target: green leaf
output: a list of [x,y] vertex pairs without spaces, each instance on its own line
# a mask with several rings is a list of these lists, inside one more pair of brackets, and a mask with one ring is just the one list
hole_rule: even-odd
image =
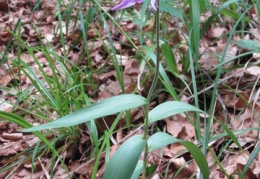
[[137,136],[133,136],[126,141],[116,152],[106,166],[104,174],[102,178],[105,179],[124,179],[131,178],[137,165],[140,156],[145,147],[146,143],[146,139],[145,138],[144,140],[142,135],[135,135]]
[[[175,100],[178,100],[179,98],[170,80],[168,75],[166,73],[162,65],[160,63],[159,66],[159,72],[162,79],[161,80],[162,83],[164,84],[168,91]],[[154,64],[156,64],[156,56],[153,51],[152,48],[145,46],[143,46],[144,49],[146,54],[150,57]]]
[[138,179],[138,178],[143,171],[145,169],[143,160],[139,160],[131,177],[131,179]]
[[187,141],[181,141],[180,143],[190,152],[197,164],[200,169],[202,174],[204,178],[205,179],[209,179],[209,173],[210,175],[208,164],[206,158],[201,151],[196,145],[191,142]]
[[223,10],[224,9],[228,8],[229,5],[233,3],[237,3],[239,1],[237,0],[230,0],[224,3],[219,7],[219,11]]
[[163,1],[160,1],[160,10],[166,12],[170,14],[173,18],[176,17],[182,20],[183,22],[183,14],[181,10],[177,9],[172,6],[167,4]]
[[245,178],[245,175],[248,169],[257,155],[259,155],[260,149],[260,144],[258,144],[255,148],[253,152],[252,151],[251,155],[242,171],[242,172],[239,177],[239,179],[241,179]]
[[175,138],[168,134],[163,132],[157,132],[149,138],[147,142],[148,144],[149,153],[150,152],[159,149],[167,145],[178,142],[182,144],[191,154],[199,167],[201,171],[204,178],[204,179],[208,179],[209,177],[209,169],[206,158],[205,157],[199,148],[194,144],[192,142],[180,140],[176,138]]
[[34,127],[27,129],[21,131],[24,132],[29,132],[48,129],[56,128],[67,127],[75,125],[93,120],[101,117],[110,115],[123,111],[138,107],[148,103],[146,99],[140,96],[133,94],[124,94],[122,95],[116,96],[100,101],[80,110],[72,113],[68,115],[54,121]]
[[[231,18],[235,21],[236,21],[240,18],[241,14],[239,14],[236,12],[232,10],[224,9],[222,9],[221,12],[223,14],[226,16],[232,17]],[[250,20],[244,16],[243,18],[242,16],[242,20],[246,22],[250,22]]]
[[150,124],[157,121],[168,117],[179,113],[191,111],[195,111],[204,113],[203,111],[189,104],[183,102],[177,101],[170,101],[163,103],[159,105],[149,112],[148,117],[149,115],[149,124]]
[[180,140],[176,138],[175,138],[168,134],[163,132],[158,132],[154,134],[148,139],[147,143],[148,145],[148,151],[151,152],[161,148],[165,146],[170,144],[179,142]]
[[150,177],[148,176],[152,177],[150,176],[154,175],[155,172],[158,166],[159,165],[150,165],[152,166],[148,166],[147,169],[147,176]]
[[[8,113],[3,111],[0,111],[0,118],[1,118],[8,121],[16,124],[22,127],[27,128],[31,127],[32,125],[29,123],[23,118],[17,115],[12,113]],[[38,137],[41,141],[45,143],[50,149],[54,150],[53,146],[52,145],[49,141],[44,135],[39,132],[34,132],[33,134]],[[57,153],[57,152],[55,154],[59,155]]]
[[172,49],[167,45],[169,44],[163,43],[161,46],[162,54],[163,54],[168,65],[170,70],[173,74],[176,73],[178,74],[178,70],[176,60],[173,54]]
[[259,42],[258,42],[254,40],[240,40],[238,41],[232,41],[234,44],[245,49],[252,50],[259,52],[260,52],[260,47]]
[[232,140],[239,148],[242,152],[243,149],[234,133],[223,123],[222,122],[217,120],[218,122],[224,129],[228,135]]

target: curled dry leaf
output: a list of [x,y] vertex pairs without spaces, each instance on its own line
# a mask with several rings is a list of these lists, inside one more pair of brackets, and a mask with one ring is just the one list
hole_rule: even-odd
[[12,104],[8,104],[10,103],[4,100],[0,99],[0,110],[3,111],[7,112],[11,112],[13,108],[13,105]]
[[247,68],[245,72],[245,73],[258,77],[260,74],[260,67],[258,66],[252,66],[248,68]]
[[184,139],[186,139],[188,140],[195,137],[196,136],[194,127],[193,126],[186,118],[180,115],[176,115],[171,118],[169,118],[165,120],[167,124],[167,132],[171,134],[175,137],[180,136]]
[[227,91],[226,90],[225,94],[224,94],[221,96],[224,104],[228,107],[230,107],[234,109],[235,110],[241,110],[245,108],[248,104],[249,96],[250,96],[249,91],[245,91],[238,93],[238,95],[235,94]]
[[190,178],[193,173],[196,172],[197,169],[195,168],[193,168],[188,164],[187,163],[183,157],[179,157],[181,158],[174,158],[170,161],[174,164],[175,168],[180,169],[182,166],[183,168],[178,175],[177,179],[178,178],[180,179],[183,178]]
[[227,29],[223,27],[221,27],[218,25],[215,26],[217,27],[212,27],[208,32],[208,37],[213,39],[218,38],[219,38],[224,35],[225,32],[226,34],[227,30]]
[[253,169],[253,173],[258,176],[260,176],[260,162],[258,159],[255,164],[255,168]]
[[253,58],[257,60],[260,60],[260,53],[253,53]]
[[3,131],[2,136],[4,139],[13,140],[18,140],[23,139],[23,133],[8,133],[4,132]]
[[137,60],[133,59],[130,59],[126,61],[125,65],[124,74],[132,76],[134,75],[137,76],[139,72],[139,63],[138,65]]

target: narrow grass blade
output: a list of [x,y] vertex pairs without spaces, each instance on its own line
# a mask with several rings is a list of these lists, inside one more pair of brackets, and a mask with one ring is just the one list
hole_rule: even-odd
[[[179,98],[171,82],[162,65],[160,63],[159,66],[160,64],[159,68],[159,72],[162,79],[161,80],[161,81],[165,86],[169,92],[175,100],[179,100]],[[147,55],[150,57],[154,64],[156,64],[156,57],[154,53],[151,48],[144,46],[143,47]]]
[[[32,127],[32,125],[23,118],[19,116],[12,113],[8,113],[3,111],[0,111],[0,118],[1,118],[8,121],[16,124],[22,127],[27,128]],[[34,136],[35,135],[51,149],[54,150],[53,146],[51,144],[45,136],[39,132],[34,132]]]
[[190,39],[190,43],[192,47],[193,52],[195,61],[195,66],[198,67],[199,50],[199,42],[201,34],[200,33],[200,15],[203,8],[203,7],[199,6],[201,5],[199,0],[190,0],[189,3],[189,4],[191,8],[190,18],[191,22],[190,22],[192,26],[190,30],[189,30],[191,34],[190,35],[191,38],[188,39]]
[[142,135],[137,135],[128,139],[116,152],[112,158],[107,165],[103,176],[103,179],[124,179],[131,178],[136,167],[140,156],[145,147],[146,143],[146,139],[145,138],[144,140]]
[[[255,0],[257,1],[253,1],[253,4],[255,4],[255,9],[256,7],[258,17],[260,17],[260,5],[259,1]],[[260,18],[258,18],[258,25],[260,22]]]
[[168,44],[164,43],[161,46],[162,53],[168,65],[171,72],[171,73],[175,74],[174,73],[178,74],[178,70],[176,60],[173,54],[172,50]]
[[31,132],[41,130],[56,128],[67,127],[75,125],[93,120],[98,118],[101,117],[114,114],[123,111],[138,107],[143,105],[147,103],[146,99],[140,96],[133,94],[125,94],[123,95],[115,96],[98,102],[91,105],[78,111],[72,113],[68,115],[54,121],[34,127],[27,129],[21,131],[24,132]]
[[202,112],[203,114],[203,111],[189,104],[183,102],[177,101],[170,101],[163,103],[159,105],[149,112],[149,124],[176,114],[184,112],[193,111]]
[[117,59],[116,52],[115,48],[114,48],[112,36],[110,32],[109,25],[108,25],[106,20],[104,16],[102,15],[101,14],[102,21],[103,19],[104,26],[106,30],[108,35],[109,43],[111,45],[109,45],[111,52],[112,59],[113,65],[116,71],[117,77],[123,94],[124,93],[125,93],[124,79],[123,76],[122,69],[119,63],[118,62],[119,60]]
[[[209,141],[210,135],[210,127],[213,114],[215,103],[218,85],[215,85],[213,89],[212,95],[211,97],[212,99],[210,103],[209,114],[209,120],[207,121],[207,125],[205,128],[206,134],[205,132],[204,139],[204,145],[206,149]],[[226,39],[226,44],[223,50],[222,56],[220,62],[222,65],[224,61],[227,53],[228,47],[232,39],[232,38],[236,31],[236,29],[238,25],[242,19],[242,18],[249,10],[252,6],[248,7],[250,8],[247,8],[236,22],[231,31],[227,40]],[[223,70],[222,67],[223,66],[218,66],[217,72],[214,82],[215,80],[215,84],[218,84],[219,80]]]
[[251,154],[250,159],[249,157],[248,161],[243,169],[241,175],[240,173],[239,179],[241,179],[246,178],[244,176],[246,173],[248,169],[257,155],[259,154],[260,149],[260,145],[259,142],[257,146]]
[[234,133],[223,123],[220,121],[217,122],[224,128],[224,129],[233,142],[238,146],[241,151],[243,150],[243,149]]
[[[36,74],[28,64],[27,64],[22,60],[20,61],[21,65],[25,68],[21,68],[21,69],[30,80],[34,86],[37,90],[43,96],[45,100],[49,100],[50,102],[53,106],[53,108],[58,109],[58,105],[57,102],[44,85],[42,81],[38,78]],[[33,57],[36,59],[36,58],[34,55]],[[47,78],[45,75],[45,79]],[[43,74],[44,76],[44,73]]]
[[[0,111],[0,118],[1,118],[8,121],[16,124],[22,127],[27,128],[31,127],[32,125],[23,118],[17,115],[12,113],[8,113],[3,111]],[[59,153],[55,149],[53,145],[44,135],[37,131],[32,133],[39,138],[41,142],[42,142],[52,151],[53,155],[54,156],[58,158],[61,163],[62,167],[66,170],[66,172],[68,175],[69,176],[68,170],[66,166],[63,161],[59,155]]]
[[149,138],[147,142],[148,144],[149,152],[159,149],[167,145],[178,142],[182,144],[191,154],[199,167],[204,178],[204,179],[208,179],[209,177],[209,169],[206,158],[205,157],[202,153],[200,149],[194,144],[192,142],[180,140],[176,138],[175,138],[168,134],[163,132],[157,132],[157,133],[153,135]]
[[19,18],[14,28],[13,33],[12,33],[10,38],[9,39],[4,52],[2,56],[2,59],[0,61],[0,66],[2,66],[2,62],[3,64],[6,60],[7,53],[9,49],[9,46],[10,48],[12,42],[13,42],[14,35],[16,32],[18,27],[21,26],[21,18]]

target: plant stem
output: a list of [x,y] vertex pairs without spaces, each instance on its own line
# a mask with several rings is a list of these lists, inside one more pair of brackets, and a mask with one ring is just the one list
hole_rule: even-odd
[[157,0],[157,4],[156,19],[156,62],[155,66],[156,68],[155,73],[151,87],[148,93],[148,94],[147,98],[149,102],[150,101],[152,93],[153,93],[157,83],[159,74],[159,63],[160,49],[159,38],[160,30],[160,26],[159,9],[159,1],[161,0]]
[[[146,115],[145,122],[144,135],[144,139],[147,139],[149,125],[148,116],[148,104],[146,104],[145,107],[145,117]],[[144,169],[142,177],[144,179],[146,178],[148,172],[147,171],[147,162],[148,150],[148,146],[146,142],[146,144],[144,154]]]
[[[159,10],[159,1],[161,0],[157,0],[157,4],[156,19],[156,62],[155,66],[156,68],[155,73],[151,87],[148,93],[147,100],[150,101],[151,99],[151,97],[154,91],[158,80],[159,74],[159,64],[160,46],[159,42],[160,28],[160,20],[159,15],[160,17]],[[146,104],[145,107],[145,119],[144,123],[145,123],[144,135],[144,139],[147,139],[148,135],[149,122],[148,113],[148,104]],[[148,151],[148,147],[147,143],[145,148],[144,155],[144,171],[142,177],[144,179],[147,177],[147,163]]]

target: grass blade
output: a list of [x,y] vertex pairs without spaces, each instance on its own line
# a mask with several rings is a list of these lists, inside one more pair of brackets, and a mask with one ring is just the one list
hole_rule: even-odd
[[175,74],[174,73],[178,74],[178,70],[176,60],[174,55],[173,54],[172,50],[168,44],[164,43],[161,46],[162,54],[163,54],[168,65],[171,72],[171,73]]
[[255,158],[259,153],[260,149],[260,144],[258,144],[254,151],[252,153],[245,166],[242,171],[242,172],[239,177],[239,179],[241,179],[246,178],[244,176],[246,173],[249,167],[252,163]]

